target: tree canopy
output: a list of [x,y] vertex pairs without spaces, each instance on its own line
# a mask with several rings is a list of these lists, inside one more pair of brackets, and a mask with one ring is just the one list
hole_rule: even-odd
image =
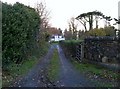
[[80,22],[84,27],[86,31],[87,29],[86,25],[88,22],[89,26],[89,30],[92,30],[93,28],[93,24],[95,20],[96,23],[96,28],[98,28],[99,24],[98,26],[98,21],[102,19],[104,19],[106,23],[105,22],[105,26],[110,26],[110,21],[112,20],[111,16],[105,16],[102,12],[98,11],[93,11],[91,12],[83,13],[76,17],[77,20],[80,21]]
[[96,28],[98,28],[98,19],[102,19],[100,18],[103,17],[103,13],[102,13],[98,11],[93,11],[91,12],[83,13],[76,17],[76,19],[80,21],[83,25],[85,28],[85,30],[87,30],[86,25],[87,21],[89,24],[89,30],[93,29],[93,23],[95,19],[96,21]]

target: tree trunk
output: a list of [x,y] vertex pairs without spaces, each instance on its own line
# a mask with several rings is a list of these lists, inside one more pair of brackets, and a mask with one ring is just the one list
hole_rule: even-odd
[[89,18],[89,30],[92,30],[93,28],[93,15],[90,15]]
[[96,27],[98,30],[98,16],[95,17],[96,21]]
[[83,25],[85,29],[85,31],[87,31],[86,22],[84,22],[84,25]]
[[98,30],[98,20],[96,20],[96,27]]

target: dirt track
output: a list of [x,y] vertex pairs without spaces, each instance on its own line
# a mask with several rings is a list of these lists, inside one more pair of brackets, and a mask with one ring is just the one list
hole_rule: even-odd
[[[50,48],[46,56],[41,59],[34,68],[31,69],[28,73],[28,74],[17,80],[12,84],[11,83],[10,87],[53,87],[54,84],[55,86],[56,87],[62,87],[60,86],[69,87],[94,87],[94,83],[93,85],[88,79],[86,79],[84,75],[79,73],[73,66],[65,56],[63,51],[59,45],[53,44]],[[47,67],[49,64],[51,58],[53,54],[53,51],[56,47],[58,50],[59,55],[60,59],[60,70],[58,80],[56,82],[52,83],[49,80],[46,76],[47,73],[45,73],[47,69]]]

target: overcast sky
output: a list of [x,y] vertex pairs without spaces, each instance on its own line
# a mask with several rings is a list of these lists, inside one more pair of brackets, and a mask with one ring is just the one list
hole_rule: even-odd
[[51,17],[50,22],[52,26],[59,28],[65,29],[68,25],[68,20],[72,17],[76,17],[80,14],[85,12],[97,10],[100,11],[107,16],[109,16],[113,17],[118,18],[118,3],[120,0],[2,0],[0,1],[11,3],[19,2],[24,4],[26,5],[30,5],[31,7],[35,7],[35,4],[38,2],[46,2],[46,4],[48,11],[51,11],[50,15]]

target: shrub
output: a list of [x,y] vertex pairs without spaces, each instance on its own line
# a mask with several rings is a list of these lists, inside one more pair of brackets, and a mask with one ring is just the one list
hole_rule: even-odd
[[5,3],[2,3],[2,40],[3,42],[2,47],[2,51],[3,67],[8,65],[9,63],[13,62],[17,64],[20,63],[24,60],[26,60],[29,56],[39,54],[40,49],[42,49],[42,46],[40,46],[45,44],[39,42],[41,42],[40,40],[42,39],[38,39],[39,37],[39,33],[40,33],[39,29],[40,23],[40,18],[38,13],[32,8],[24,5],[17,2],[13,5],[9,5]]

